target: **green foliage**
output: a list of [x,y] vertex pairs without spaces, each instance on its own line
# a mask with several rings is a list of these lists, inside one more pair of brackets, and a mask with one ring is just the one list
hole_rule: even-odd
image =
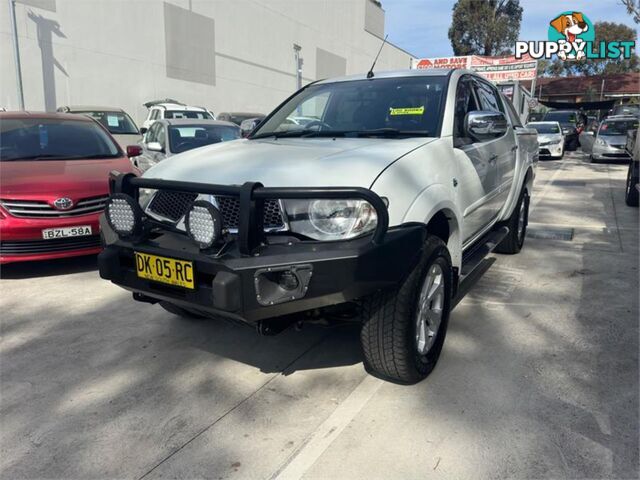
[[[640,62],[637,55],[634,51],[630,59],[584,59],[577,61],[562,61],[556,58],[553,62],[549,61],[539,61],[539,74],[544,75],[558,76],[567,75],[589,76],[605,74],[627,73],[640,71]],[[636,30],[623,24],[610,22],[597,22],[594,24],[595,32],[595,43],[594,47],[598,47],[600,41],[636,41]]]
[[622,4],[626,7],[627,11],[632,17],[635,23],[640,23],[640,0],[621,0]]
[[518,0],[458,0],[454,5],[451,25],[448,34],[455,55],[481,55],[490,56],[507,54],[511,53],[519,34],[523,10]]

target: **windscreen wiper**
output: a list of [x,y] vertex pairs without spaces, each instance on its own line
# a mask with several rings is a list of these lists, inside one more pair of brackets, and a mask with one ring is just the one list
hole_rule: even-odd
[[300,137],[306,134],[315,133],[315,130],[305,129],[299,130],[293,130],[279,131],[264,133],[256,135],[249,137],[251,139],[276,138],[285,138]]

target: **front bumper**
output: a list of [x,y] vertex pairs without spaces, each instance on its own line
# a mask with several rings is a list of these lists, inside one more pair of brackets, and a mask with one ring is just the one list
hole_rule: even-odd
[[[251,323],[264,319],[346,302],[398,284],[413,268],[420,255],[426,236],[425,225],[411,224],[388,230],[388,212],[383,200],[370,190],[356,187],[292,188],[266,188],[258,183],[247,182],[241,186],[214,185],[141,178],[113,173],[110,181],[112,192],[137,198],[139,187],[216,195],[238,196],[239,200],[238,233],[225,235],[220,246],[202,251],[182,232],[149,218],[140,218],[141,233],[132,240],[125,240],[118,237],[103,216],[100,221],[106,247],[97,259],[101,277],[135,293],[134,299],[151,302],[166,301],[201,313],[225,316]],[[285,232],[267,233],[264,229],[264,200],[289,198],[358,198],[366,201],[376,210],[378,221],[372,234],[351,240],[327,242],[306,240]],[[151,255],[192,262],[194,289],[178,287],[139,277],[136,268],[136,253]]]
[[[0,219],[0,264],[19,262],[45,260],[95,254],[101,251],[99,236],[99,213],[72,217],[52,218],[20,218],[4,213],[4,218]],[[42,230],[52,228],[74,227],[75,226],[91,226],[92,236],[74,237],[61,239],[43,240]]]
[[[260,248],[251,256],[241,255],[234,240],[225,247],[221,255],[203,254],[188,237],[179,233],[167,232],[143,243],[133,244],[117,238],[103,217],[101,224],[106,242],[111,242],[97,258],[101,277],[133,292],[136,299],[147,301],[167,301],[192,310],[225,316],[251,323],[264,319],[341,303],[396,285],[410,272],[418,258],[426,236],[425,228],[419,225],[390,229],[381,244],[374,245],[368,237],[338,242],[303,242],[293,237],[279,236],[269,238],[270,244]],[[189,290],[137,277],[133,252],[138,252],[194,262],[195,289]],[[264,292],[269,290],[259,283],[266,282],[270,271],[292,270],[309,272],[307,288],[303,296],[295,300],[275,301],[271,305]]]
[[551,156],[558,157],[563,154],[563,143],[561,142],[556,144],[540,145],[538,154],[541,156]]
[[605,146],[594,144],[592,152],[592,157],[596,160],[626,160],[630,159],[629,153],[625,150],[623,146],[617,147],[613,147],[607,144]]

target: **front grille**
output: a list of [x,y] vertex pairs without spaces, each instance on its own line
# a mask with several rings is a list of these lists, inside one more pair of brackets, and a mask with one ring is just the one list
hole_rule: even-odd
[[66,251],[93,248],[100,246],[100,235],[91,236],[45,240],[13,241],[6,241],[0,242],[0,255],[11,255],[49,253],[61,252]]
[[174,222],[176,222],[182,218],[191,204],[198,196],[197,194],[191,193],[168,191],[159,191],[153,198],[148,207],[149,211]]
[[624,152],[619,152],[621,153],[603,153],[602,155],[603,157],[614,158],[630,158],[630,156],[628,153]]
[[[178,221],[185,215],[188,208],[193,201],[197,198],[198,194],[180,192],[166,191],[159,191],[150,203],[148,209],[152,213],[158,215],[174,222]],[[239,199],[234,197],[217,196],[216,200],[219,209],[223,218],[224,227],[228,229],[238,229],[239,217],[240,210],[239,203]],[[284,227],[284,222],[280,206],[278,200],[272,199],[266,199],[264,209],[264,226],[268,229],[278,229]]]
[[[240,209],[239,199],[235,197],[215,197],[221,213],[223,217],[223,221],[226,228],[233,229],[238,229]],[[276,199],[266,199],[264,205],[264,227],[268,229],[273,229],[282,228],[284,224],[279,203]]]
[[95,213],[103,211],[108,197],[108,196],[89,197],[81,200],[71,209],[62,211],[56,209],[44,201],[35,201],[21,200],[1,199],[0,203],[12,216],[20,218],[56,218],[73,217]]

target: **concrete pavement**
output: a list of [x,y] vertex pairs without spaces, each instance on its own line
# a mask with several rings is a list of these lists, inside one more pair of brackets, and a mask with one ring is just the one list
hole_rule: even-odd
[[5,478],[316,478],[638,478],[638,211],[623,204],[626,165],[585,164],[580,153],[569,153],[563,161],[541,161],[532,200],[530,234],[521,255],[491,257],[482,276],[452,314],[447,340],[438,367],[426,381],[411,387],[393,385],[368,376],[362,368],[357,329],[309,327],[274,337],[259,337],[250,329],[223,322],[183,320],[153,306],[133,302],[128,293],[98,278],[94,258],[3,267],[1,285],[2,336],[0,346],[0,477]]

